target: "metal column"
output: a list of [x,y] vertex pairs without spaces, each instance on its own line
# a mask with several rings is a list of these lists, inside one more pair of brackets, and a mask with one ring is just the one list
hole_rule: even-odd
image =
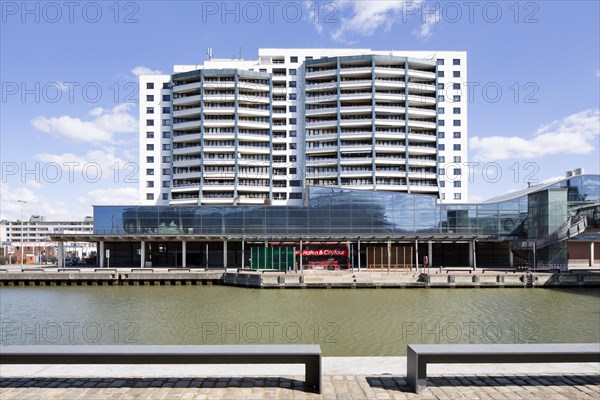
[[591,268],[594,264],[594,260],[595,256],[594,251],[594,243],[592,240],[590,243],[590,249],[589,253],[590,253],[589,261],[589,265]]
[[477,268],[476,251],[476,242],[474,239],[472,243],[473,253],[473,270],[476,270]]
[[358,269],[360,273],[361,268],[360,253],[361,249],[360,248],[360,239],[358,239],[357,258],[358,256]]
[[205,268],[208,269],[209,263],[209,245],[210,244],[206,243],[205,248]]
[[187,265],[187,243],[184,239],[182,242],[182,268],[185,268]]
[[[98,257],[99,262],[98,267],[100,268],[104,268],[105,260],[105,243],[104,241],[100,241],[99,244],[98,254],[99,258]],[[62,243],[61,241],[61,245],[62,247]]]
[[415,239],[415,258],[416,262],[415,266],[416,268],[416,272],[419,272],[419,256],[418,245],[418,241],[419,240]]
[[144,268],[145,264],[146,254],[146,245],[145,247],[146,242],[145,241],[141,241],[140,254],[141,255],[140,262],[140,268]]
[[303,262],[302,251],[303,247],[302,240],[300,240],[300,250],[299,255],[300,255],[299,259],[300,265],[300,272],[303,272]]
[[471,241],[470,240],[468,244],[469,260],[469,265],[467,265],[471,268],[473,268],[474,263],[473,256],[474,253],[473,248],[473,242]]
[[514,267],[514,256],[512,251],[510,247],[510,242],[509,245],[509,249],[508,247],[509,255],[509,265],[511,268]]
[[245,242],[246,241],[242,240],[241,245],[241,254],[242,252],[241,259],[241,268],[244,269],[245,265]]
[[433,261],[432,254],[433,253],[432,249],[432,245],[433,245],[432,241],[429,241],[428,244],[428,268],[432,266],[433,265]]
[[387,244],[387,270],[388,274],[390,272],[391,262],[391,241],[388,241]]
[[227,268],[227,242],[225,239],[223,242],[223,264],[225,271]]

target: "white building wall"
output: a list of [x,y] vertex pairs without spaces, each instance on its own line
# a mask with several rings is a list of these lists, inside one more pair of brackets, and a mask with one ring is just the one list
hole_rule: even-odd
[[[284,90],[286,101],[276,101],[273,105],[286,107],[286,123],[285,127],[287,148],[284,153],[288,161],[286,168],[287,187],[274,189],[274,193],[286,192],[288,200],[273,200],[273,205],[302,204],[302,184],[304,169],[305,143],[302,139],[304,130],[304,100],[302,95],[304,80],[304,63],[307,58],[316,59],[326,57],[357,55],[382,55],[438,60],[438,133],[438,158],[441,202],[466,202],[468,198],[467,148],[468,138],[467,111],[467,53],[463,51],[374,51],[370,49],[281,49],[265,48],[258,51],[258,60],[223,59],[211,59],[202,64],[174,65],[174,73],[188,72],[199,69],[244,69],[271,73],[275,70],[285,70],[285,76],[273,76],[274,96]],[[145,205],[168,204],[169,188],[163,188],[163,182],[170,181],[170,176],[163,174],[166,169],[170,169],[170,163],[162,160],[170,160],[171,150],[162,150],[165,144],[172,146],[171,141],[161,136],[168,129],[162,126],[162,119],[170,119],[170,115],[162,115],[162,107],[170,107],[170,102],[162,101],[163,85],[171,80],[169,75],[140,76],[140,203]],[[146,122],[154,119],[154,129],[147,129]],[[147,107],[154,107],[154,115],[147,114]],[[146,133],[154,130],[154,138],[147,138]],[[154,94],[154,101],[146,100],[148,94]],[[147,83],[154,83],[154,89],[147,89]],[[148,150],[147,144],[154,144],[154,150]],[[154,157],[154,163],[149,163],[147,157]],[[153,170],[154,175],[147,175],[148,170]],[[147,187],[149,182],[153,182],[154,187]],[[281,90],[274,87],[279,83]],[[290,87],[294,81],[296,87]],[[295,75],[290,74],[295,70]]]
[[139,85],[140,98],[139,105],[139,133],[140,137],[139,146],[139,203],[143,205],[169,205],[170,187],[165,185],[170,185],[171,157],[171,124],[170,75],[141,75]]

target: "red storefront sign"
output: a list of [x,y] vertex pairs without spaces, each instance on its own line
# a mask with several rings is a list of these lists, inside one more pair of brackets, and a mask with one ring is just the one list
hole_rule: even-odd
[[[337,256],[342,256],[347,257],[349,253],[347,249],[302,249],[302,257],[317,256],[326,256],[330,257]],[[295,254],[298,255],[300,254],[299,250],[296,250]]]

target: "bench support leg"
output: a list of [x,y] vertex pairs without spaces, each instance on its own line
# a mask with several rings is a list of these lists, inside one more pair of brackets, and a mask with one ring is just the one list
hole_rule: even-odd
[[313,357],[305,363],[305,379],[306,387],[313,390],[317,393],[321,393],[321,358],[322,357],[318,356]]
[[407,357],[407,383],[414,393],[418,393],[427,387],[427,365],[424,361],[419,362],[419,356],[409,346]]

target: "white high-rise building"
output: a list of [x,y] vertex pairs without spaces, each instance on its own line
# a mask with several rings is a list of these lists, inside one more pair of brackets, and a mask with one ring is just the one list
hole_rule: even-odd
[[148,75],[140,77],[140,198],[142,204],[185,205],[212,204],[302,204],[303,187],[312,185],[439,194],[442,202],[463,202],[467,201],[468,177],[464,166],[467,161],[467,101],[464,88],[467,78],[466,51],[373,51],[369,49],[259,49],[259,60],[215,59],[211,55],[202,65],[175,65],[173,75]]

